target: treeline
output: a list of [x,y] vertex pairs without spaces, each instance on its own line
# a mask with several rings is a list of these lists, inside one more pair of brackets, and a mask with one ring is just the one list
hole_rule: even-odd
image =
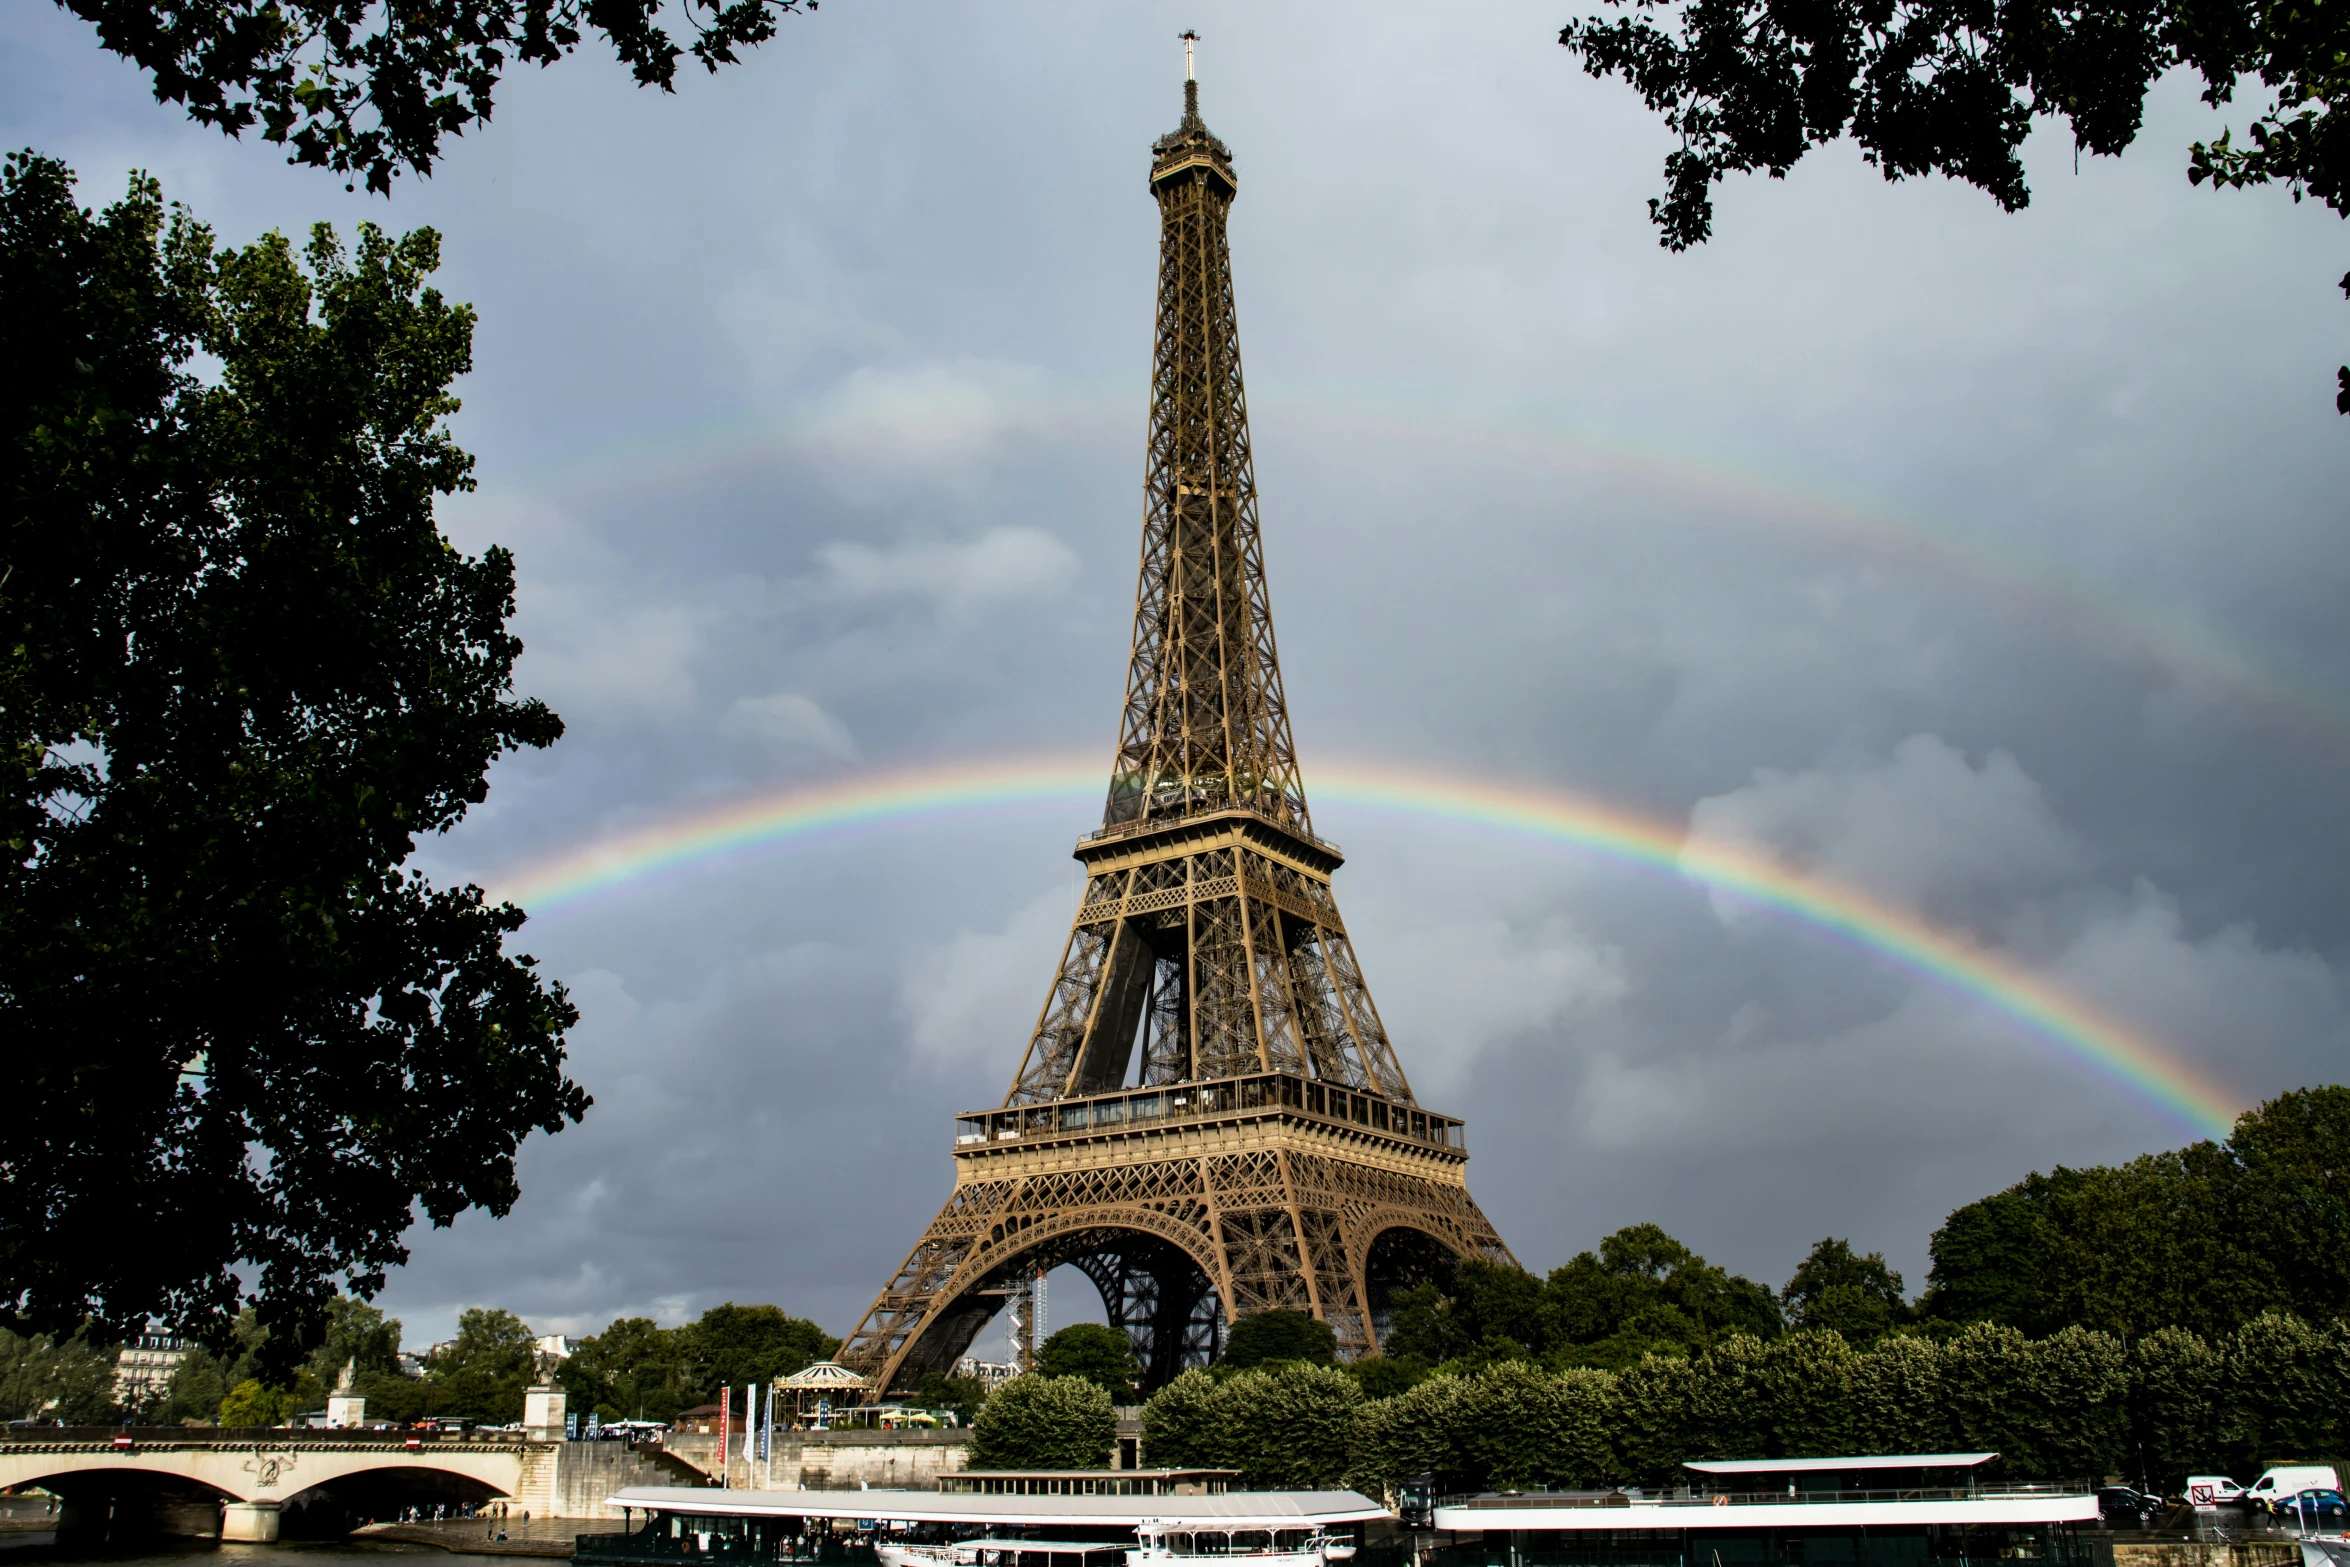
[[[1555,1370],[1518,1359],[1432,1375],[1389,1397],[1373,1397],[1350,1370],[1302,1361],[1185,1372],[1143,1406],[1144,1452],[1151,1465],[1238,1467],[1250,1487],[1291,1488],[1349,1484],[1375,1493],[1407,1476],[1433,1472],[1445,1490],[1668,1484],[1688,1457],[1753,1458],[1996,1450],[2012,1478],[2098,1482],[2119,1472],[2174,1491],[2190,1472],[2248,1473],[2278,1454],[2350,1453],[2350,1322],[2318,1327],[2272,1312],[2216,1339],[2169,1327],[2127,1346],[2117,1336],[2075,1325],[2038,1339],[1997,1324],[1975,1323],[1945,1338],[1893,1333],[1864,1351],[1829,1329],[1801,1328],[1769,1341],[1737,1333],[1690,1357],[1649,1356],[1621,1373],[1584,1365]],[[1042,1444],[1020,1439],[1006,1397],[1022,1387],[1088,1389],[1106,1412],[1108,1396],[1080,1379],[1018,1378],[986,1406],[979,1423],[1002,1453],[1043,1457]]]
[[1545,1276],[1477,1263],[1463,1264],[1447,1287],[1426,1283],[1399,1293],[1382,1347],[1394,1364],[1364,1367],[1371,1392],[1391,1393],[1434,1366],[1463,1368],[1520,1358],[1558,1371],[1578,1365],[1625,1372],[1649,1355],[1691,1356],[1736,1335],[1766,1340],[1800,1329],[1830,1329],[1860,1348],[1896,1332],[1946,1339],[1971,1323],[1997,1323],[2038,1339],[2078,1325],[2134,1341],[2168,1327],[2217,1338],[2277,1310],[2317,1323],[2350,1312],[2350,1088],[2334,1085],[2289,1092],[2242,1115],[2229,1139],[2140,1158],[2120,1167],[2057,1168],[1955,1210],[1930,1239],[1928,1285],[1915,1302],[1879,1253],[1856,1254],[1844,1240],[1822,1239],[1778,1292],[1708,1263],[1653,1224],[1625,1228]]
[[69,1425],[109,1424],[120,1416],[115,1395],[116,1345],[91,1343],[85,1334],[62,1339],[37,1334],[26,1336],[0,1328],[0,1419],[54,1419]]
[[2287,1093],[2241,1116],[2229,1138],[2138,1159],[2117,1167],[2057,1168],[1954,1211],[1929,1244],[1933,1264],[1919,1311],[1930,1319],[1998,1321],[2038,1335],[2075,1322],[2131,1338],[2174,1325],[2208,1335],[2226,1333],[2271,1310],[2289,1311],[2316,1322],[2350,1310],[2350,1087],[2328,1086]]
[[645,1318],[618,1319],[596,1336],[583,1339],[557,1372],[572,1409],[606,1419],[670,1420],[681,1410],[717,1400],[721,1388],[768,1382],[830,1357],[840,1343],[812,1321],[791,1316],[776,1306],[725,1304],[711,1308],[693,1323],[667,1329]]
[[6,1418],[58,1420],[68,1423],[276,1425],[298,1412],[319,1410],[347,1375],[351,1390],[366,1398],[368,1418],[403,1423],[442,1416],[504,1426],[521,1419],[526,1388],[550,1380],[567,1390],[571,1409],[603,1417],[669,1420],[684,1409],[716,1399],[719,1390],[789,1374],[830,1355],[839,1343],[813,1322],[790,1316],[775,1305],[722,1304],[691,1323],[669,1329],[642,1318],[622,1319],[579,1343],[568,1359],[541,1355],[532,1329],[511,1311],[480,1307],[462,1312],[454,1339],[404,1363],[401,1323],[361,1300],[330,1301],[323,1339],[289,1374],[269,1370],[268,1333],[249,1309],[234,1322],[231,1339],[217,1350],[191,1345],[161,1393],[132,1407],[117,1400],[117,1345],[0,1333],[0,1408]]
[[499,1425],[520,1420],[524,1390],[537,1380],[540,1369],[534,1334],[520,1318],[504,1310],[476,1308],[461,1313],[457,1336],[422,1358],[415,1372],[402,1363],[402,1324],[366,1302],[341,1297],[330,1302],[324,1336],[290,1375],[271,1373],[267,1331],[248,1309],[237,1321],[232,1340],[218,1351],[191,1345],[158,1401],[123,1414],[141,1424],[275,1425],[300,1412],[320,1410],[347,1375],[351,1391],[366,1397],[368,1418],[403,1423],[444,1414]]

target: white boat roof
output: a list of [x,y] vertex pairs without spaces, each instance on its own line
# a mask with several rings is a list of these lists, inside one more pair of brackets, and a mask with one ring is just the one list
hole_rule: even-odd
[[1387,1517],[1387,1510],[1363,1495],[1347,1490],[1234,1492],[1217,1495],[1145,1496],[968,1494],[905,1490],[758,1490],[697,1487],[631,1487],[612,1494],[608,1505],[699,1516],[849,1518],[1019,1526],[1097,1524],[1128,1528],[1154,1521],[1197,1528],[1284,1529]]
[[1831,1500],[1733,1501],[1728,1498],[1648,1498],[1611,1506],[1560,1497],[1554,1506],[1535,1496],[1438,1505],[1433,1519],[1436,1529],[1466,1532],[1497,1529],[1587,1532],[1709,1532],[1719,1530],[1798,1530],[1930,1525],[2024,1526],[2094,1521],[2099,1514],[2094,1494],[2053,1491],[1922,1500],[1852,1502]]
[[1929,1468],[1973,1468],[1999,1457],[1995,1452],[1812,1457],[1800,1458],[1684,1461],[1682,1467],[1695,1472],[1725,1475],[1768,1473],[1772,1474]]

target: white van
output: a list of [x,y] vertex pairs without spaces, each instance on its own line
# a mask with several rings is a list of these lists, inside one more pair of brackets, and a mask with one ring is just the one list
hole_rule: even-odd
[[2192,1475],[2187,1478],[2185,1494],[2189,1502],[2199,1510],[2211,1510],[2224,1506],[2240,1505],[2244,1496],[2244,1489],[2228,1476]]
[[2278,1499],[2310,1489],[2341,1490],[2335,1468],[2325,1465],[2284,1465],[2267,1469],[2244,1493],[2244,1499],[2256,1506],[2266,1506]]

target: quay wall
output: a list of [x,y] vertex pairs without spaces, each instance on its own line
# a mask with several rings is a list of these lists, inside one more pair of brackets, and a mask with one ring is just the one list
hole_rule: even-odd
[[2130,1541],[2102,1539],[2092,1532],[2084,1531],[2083,1538],[2090,1543],[2093,1560],[2110,1556],[2110,1567],[2300,1567],[2303,1557],[2297,1540],[2288,1538],[2221,1540]]
[[[849,1429],[830,1431],[797,1430],[775,1432],[770,1462],[754,1477],[741,1455],[739,1434],[734,1440],[728,1480],[739,1488],[763,1483],[769,1470],[776,1489],[856,1489],[861,1483],[867,1487],[936,1490],[941,1475],[966,1469],[971,1433],[966,1429],[914,1429],[900,1430]],[[713,1481],[718,1478],[719,1462],[716,1434],[671,1432],[663,1450]],[[652,1483],[677,1484],[674,1479]]]
[[[619,1441],[581,1441],[558,1444],[559,1457],[542,1492],[544,1510],[533,1515],[577,1519],[622,1519],[623,1510],[606,1504],[608,1497],[627,1487],[708,1484],[706,1475],[687,1461],[658,1447],[634,1446]],[[517,1498],[517,1511],[524,1504]]]

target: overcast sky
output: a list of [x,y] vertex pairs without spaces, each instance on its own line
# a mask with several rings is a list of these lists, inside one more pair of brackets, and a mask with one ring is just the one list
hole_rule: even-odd
[[[443,232],[442,287],[482,316],[457,435],[480,459],[481,491],[443,508],[456,540],[517,551],[524,683],[566,717],[562,744],[500,766],[487,807],[425,856],[436,876],[476,879],[730,798],[894,766],[1076,752],[1108,761],[1131,615],[1156,246],[1147,147],[1180,113],[1180,28],[1201,30],[1202,109],[1241,173],[1232,240],[1272,592],[1309,799],[1318,761],[1393,764],[1598,798],[1860,887],[2019,962],[2161,1041],[2245,1102],[2340,1075],[2347,1046],[2344,779],[2350,764],[2350,423],[2331,412],[2333,370],[2350,348],[2342,224],[2314,202],[2188,187],[2184,146],[2222,123],[2172,81],[2126,159],[2075,161],[2060,134],[2033,141],[2026,214],[1937,179],[1887,186],[1847,147],[1724,191],[1712,245],[1669,256],[1644,218],[1669,140],[1626,87],[1586,79],[1553,40],[1573,7],[833,2],[722,74],[649,95],[597,53],[505,83],[494,122],[387,203],[187,124],[73,18],[34,2],[0,12],[0,135],[68,159],[97,203],[142,166],[232,242],[323,218]],[[1776,1286],[1821,1235],[1847,1236],[1924,1285],[1927,1236],[1950,1209],[2051,1164],[2120,1160],[2193,1135],[2137,1089],[1912,971],[1677,879],[1444,823],[1322,802],[1314,819],[1350,856],[1335,885],[1372,987],[1423,1102],[1468,1119],[1473,1190],[1524,1264],[1545,1271],[1619,1226],[1653,1219],[1711,1258]],[[1045,992],[1081,882],[1067,851],[1099,806],[1083,798],[931,819],[726,865],[534,920],[521,939],[582,1005],[572,1069],[599,1101],[582,1127],[528,1143],[515,1213],[423,1232],[384,1296],[415,1344],[444,1336],[464,1305],[506,1305],[546,1332],[765,1299],[845,1333],[950,1189],[949,1115],[1000,1098]],[[1064,1273],[1052,1317],[1099,1317]]]

